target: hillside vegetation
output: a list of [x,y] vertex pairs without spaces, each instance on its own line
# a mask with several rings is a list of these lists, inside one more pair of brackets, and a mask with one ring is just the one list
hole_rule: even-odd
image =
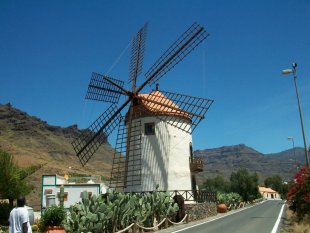
[[3,105],[0,104],[0,148],[8,152],[13,155],[16,163],[21,167],[26,167],[38,164],[43,165],[40,169],[28,178],[29,182],[35,188],[27,198],[28,204],[38,209],[40,204],[41,178],[43,174],[55,174],[62,175],[70,173],[90,175],[99,175],[109,177],[110,173],[113,155],[113,148],[107,143],[101,146],[99,150],[93,157],[85,167],[82,167],[78,159],[75,155],[71,143],[81,132],[75,125],[64,128],[50,125],[36,117],[32,116],[13,107],[9,104]]

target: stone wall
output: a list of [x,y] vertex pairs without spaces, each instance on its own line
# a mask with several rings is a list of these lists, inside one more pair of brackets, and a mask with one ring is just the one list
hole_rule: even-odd
[[203,219],[207,217],[215,216],[217,213],[217,205],[215,202],[211,202],[209,203],[201,203],[189,204],[185,204],[185,211],[188,216],[189,216],[188,221],[193,221]]

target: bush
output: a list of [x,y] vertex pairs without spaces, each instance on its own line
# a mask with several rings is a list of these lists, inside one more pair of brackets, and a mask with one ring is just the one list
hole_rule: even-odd
[[45,211],[42,215],[40,220],[39,227],[38,225],[40,231],[42,232],[46,232],[45,231],[48,226],[61,226],[66,219],[67,215],[66,210],[62,207],[55,205],[54,205],[45,210]]
[[306,216],[306,215],[310,213],[310,172],[309,167],[305,166],[300,169],[300,171],[294,176],[294,180],[290,185],[288,193],[288,198],[289,208],[295,213],[296,213],[298,220],[299,221],[303,220]]
[[222,176],[218,176],[211,178],[207,178],[203,184],[203,188],[204,188],[209,192],[215,192],[226,193],[230,191],[230,182],[226,181]]
[[238,193],[230,192],[232,193],[217,193],[217,196],[218,204],[224,203],[227,207],[236,208],[239,203],[240,203],[242,198],[241,197]]
[[0,225],[5,225],[5,226],[9,225],[8,219],[9,219],[10,212],[12,209],[12,208],[9,203],[4,202],[0,202]]

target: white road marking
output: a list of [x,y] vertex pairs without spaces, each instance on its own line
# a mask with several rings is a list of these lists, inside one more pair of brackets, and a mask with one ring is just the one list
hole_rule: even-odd
[[281,219],[285,204],[283,204],[279,214],[278,217],[278,218],[271,232],[272,233],[276,233]]

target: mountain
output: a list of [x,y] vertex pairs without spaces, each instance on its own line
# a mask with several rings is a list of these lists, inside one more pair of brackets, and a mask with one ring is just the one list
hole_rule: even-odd
[[30,116],[25,112],[19,110],[8,104],[0,105],[0,148],[8,152],[13,155],[16,162],[20,167],[27,167],[33,165],[42,165],[39,170],[27,178],[29,182],[34,188],[33,192],[27,197],[27,203],[37,209],[40,207],[41,178],[43,174],[55,174],[62,175],[69,174],[99,175],[109,177],[110,173],[113,156],[113,149],[107,142],[102,145],[86,166],[82,167],[72,148],[71,143],[83,131],[78,129],[76,124],[65,128],[50,125],[35,116]]
[[213,177],[219,175],[227,179],[229,179],[231,172],[235,172],[242,167],[247,168],[251,172],[255,172],[258,174],[261,184],[268,176],[280,175],[283,180],[291,180],[296,171],[296,164],[299,166],[305,163],[304,148],[295,148],[295,157],[293,149],[287,150],[279,153],[271,154],[263,154],[243,144],[232,146],[225,146],[218,148],[201,150],[197,150],[194,152],[195,156],[202,157],[204,161],[204,171],[198,174],[197,178],[200,183],[204,181],[205,177]]
[[[38,210],[40,209],[41,181],[42,175],[51,174],[66,175],[64,174],[79,175],[100,175],[109,178],[111,169],[114,150],[108,142],[104,143],[86,165],[82,167],[70,143],[83,132],[74,125],[64,128],[50,125],[46,122],[34,116],[31,116],[24,112],[15,108],[9,104],[0,105],[0,148],[12,154],[20,167],[27,167],[33,165],[40,165],[41,168],[26,179],[35,188],[27,198],[28,204]],[[204,172],[198,174],[197,178],[198,184],[203,182],[206,177],[211,177],[220,175],[228,179],[232,171],[236,171],[241,167],[245,167],[251,172],[257,172],[262,183],[267,176],[280,175],[285,180],[290,180],[296,170],[295,161],[293,150],[284,151],[280,153],[265,155],[245,145],[225,146],[219,148],[200,150],[195,151],[195,155],[204,158]],[[305,163],[304,156],[304,152],[302,148],[295,148],[295,152],[298,163]]]

